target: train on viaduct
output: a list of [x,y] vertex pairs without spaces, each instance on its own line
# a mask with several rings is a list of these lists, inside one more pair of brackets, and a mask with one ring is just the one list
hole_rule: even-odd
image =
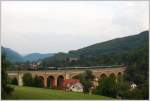
[[119,65],[120,66],[111,66],[107,67],[103,66],[89,67],[69,67],[64,69],[58,70],[43,70],[27,71],[7,71],[9,77],[12,78],[16,77],[18,81],[18,85],[21,86],[23,86],[23,82],[22,78],[25,73],[31,73],[32,77],[38,76],[40,79],[41,77],[44,87],[47,87],[48,85],[48,81],[50,81],[50,86],[57,86],[57,87],[62,85],[63,80],[67,79],[71,79],[80,74],[86,71],[87,70],[91,70],[93,74],[95,77],[94,81],[93,82],[96,87],[98,84],[98,80],[99,80],[104,77],[113,75],[113,76],[117,78],[118,76],[122,76],[123,75],[126,68],[127,67],[123,66]]

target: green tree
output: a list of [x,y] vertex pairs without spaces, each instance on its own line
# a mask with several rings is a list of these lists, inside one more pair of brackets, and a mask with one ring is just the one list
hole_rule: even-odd
[[115,98],[117,93],[117,87],[116,82],[112,76],[108,77],[107,77],[103,79],[100,81],[99,80],[99,85],[96,89],[95,93],[99,95],[101,95],[113,97]]
[[129,83],[127,82],[117,82],[116,87],[117,87],[117,91],[116,96],[121,98],[122,99],[127,99],[129,95],[129,91],[130,87],[129,89]]
[[7,69],[10,65],[10,63],[6,58],[5,56],[2,52],[2,69],[1,73],[2,79],[2,83],[1,87],[2,87],[1,89],[2,93],[1,91],[2,97],[2,99],[5,99],[10,93],[11,95],[11,93],[13,90],[13,88],[8,85],[9,82],[7,73],[6,72],[6,67]]
[[12,79],[11,80],[11,84],[16,85],[18,85],[18,81],[16,77]]
[[86,73],[81,74],[79,78],[81,83],[83,84],[84,88],[83,89],[85,93],[90,93],[91,92],[91,88],[93,85],[93,81],[95,77],[94,76],[92,72],[93,71],[88,70],[86,71],[84,72]]
[[33,86],[33,79],[31,74],[29,73],[25,73],[23,76],[23,85],[26,86]]

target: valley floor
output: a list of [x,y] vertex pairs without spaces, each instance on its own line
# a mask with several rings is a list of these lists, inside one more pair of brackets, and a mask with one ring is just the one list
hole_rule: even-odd
[[92,95],[82,93],[70,92],[68,92],[60,90],[55,90],[43,88],[29,87],[24,87],[14,86],[14,90],[15,89],[11,96],[10,96],[6,99],[21,99],[23,100],[28,99],[37,100],[35,99],[39,100],[37,99],[57,100],[66,100],[64,99],[71,100],[87,100],[85,99],[91,100],[89,99],[93,100],[91,99],[95,100],[93,99],[97,100],[96,99],[98,100],[103,99],[101,100],[114,99],[109,97],[104,96],[94,95],[90,94]]

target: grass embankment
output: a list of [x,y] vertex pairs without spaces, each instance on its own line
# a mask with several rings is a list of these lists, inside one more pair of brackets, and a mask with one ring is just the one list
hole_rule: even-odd
[[90,94],[92,95],[82,93],[72,92],[67,92],[60,90],[55,90],[43,88],[28,87],[24,87],[14,86],[15,89],[11,96],[10,96],[6,99],[23,99],[21,100],[28,99],[45,99],[49,100],[47,99],[63,100],[67,99],[70,100],[77,99],[75,100],[82,99],[84,100],[89,99],[87,100],[94,99],[96,100],[101,99],[114,99],[112,98],[107,97],[103,96],[95,95]]

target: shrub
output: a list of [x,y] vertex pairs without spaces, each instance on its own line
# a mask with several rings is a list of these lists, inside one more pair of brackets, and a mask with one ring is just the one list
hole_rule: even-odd
[[115,80],[111,77],[107,77],[103,79],[104,80],[99,81],[99,85],[94,92],[95,93],[99,95],[109,96],[112,97],[116,97],[117,91],[117,86]]
[[23,85],[26,86],[33,86],[33,79],[31,74],[29,73],[27,73],[23,75]]
[[11,80],[11,84],[16,85],[18,85],[18,81],[16,77],[12,79]]

